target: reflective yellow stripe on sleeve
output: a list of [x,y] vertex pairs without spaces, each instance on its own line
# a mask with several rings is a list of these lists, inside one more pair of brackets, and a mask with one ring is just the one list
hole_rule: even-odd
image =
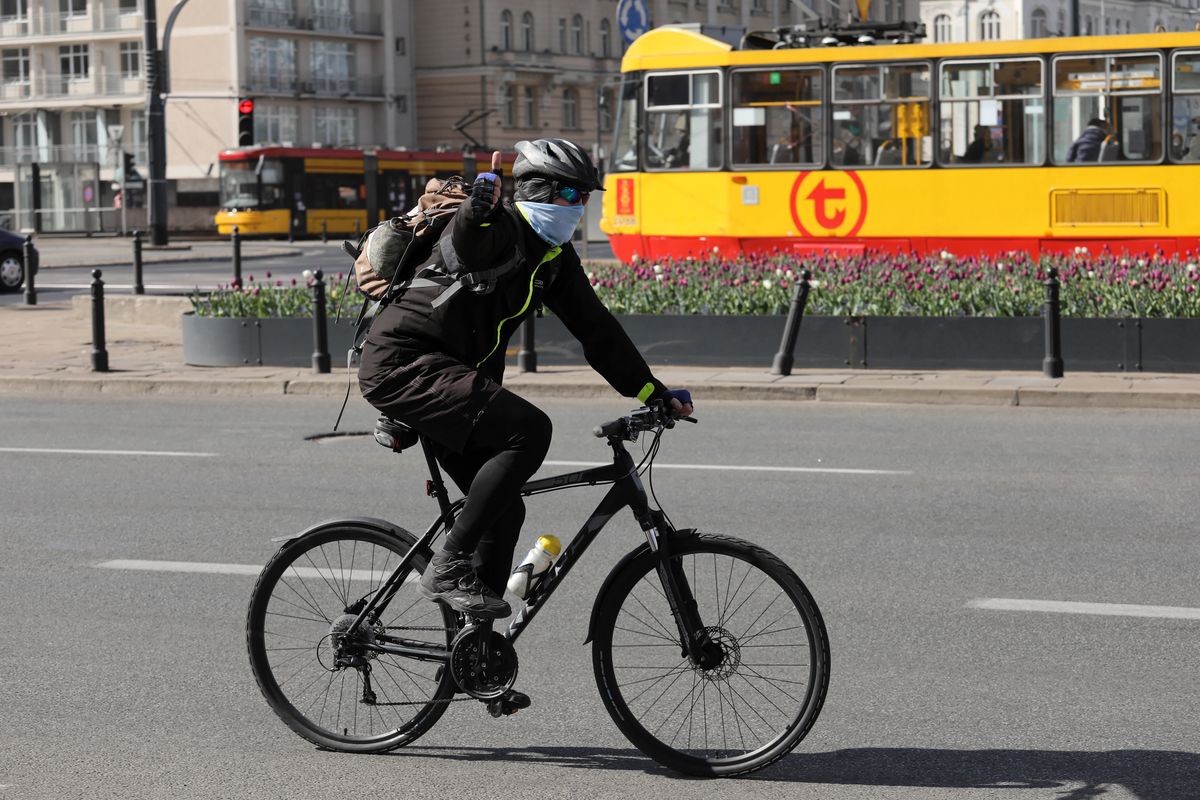
[[647,382],[637,394],[637,398],[639,402],[645,403],[654,392],[655,390],[655,385],[651,382]]

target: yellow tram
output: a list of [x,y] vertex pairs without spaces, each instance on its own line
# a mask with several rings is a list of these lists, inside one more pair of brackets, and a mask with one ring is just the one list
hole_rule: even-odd
[[621,260],[717,252],[728,255],[777,250],[871,250],[992,254],[1016,250],[1038,253],[1104,248],[1128,252],[1196,250],[1200,236],[1200,32],[944,44],[868,43],[870,36],[806,38],[801,34],[751,35],[734,45],[683,27],[662,27],[639,37],[624,55],[614,140],[607,171],[602,226]]
[[[289,230],[299,237],[326,234],[351,235],[367,230],[366,191],[363,150],[346,148],[301,148],[274,146],[228,149],[219,154],[220,176],[220,208],[214,219],[219,233],[230,234],[236,225],[242,235],[288,236]],[[381,220],[404,213],[415,204],[429,179],[461,175],[473,157],[476,174],[490,169],[490,151],[465,157],[457,152],[398,151],[378,150],[375,180]],[[511,153],[504,156],[505,169],[510,169],[514,157]]]

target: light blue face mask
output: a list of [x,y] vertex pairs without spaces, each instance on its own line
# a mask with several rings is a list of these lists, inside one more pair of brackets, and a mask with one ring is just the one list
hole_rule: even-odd
[[518,201],[515,205],[539,237],[552,246],[559,246],[569,241],[582,218],[584,210],[584,204],[566,206],[549,203],[541,203]]

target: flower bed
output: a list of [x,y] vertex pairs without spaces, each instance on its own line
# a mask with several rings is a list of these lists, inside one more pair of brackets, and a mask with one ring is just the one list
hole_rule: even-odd
[[1094,256],[1081,247],[1074,255],[1035,259],[1018,252],[1002,258],[954,258],[948,253],[930,257],[885,254],[829,256],[800,260],[789,254],[734,259],[670,260],[632,264],[588,264],[589,277],[602,301],[616,314],[688,314],[741,315],[786,314],[800,269],[813,272],[806,314],[837,316],[1019,317],[1040,315],[1048,269],[1057,267],[1061,283],[1061,312],[1064,317],[1200,317],[1200,269],[1194,260],[1161,257],[1134,259],[1104,253]]
[[[270,272],[265,272],[265,282],[256,282],[253,275],[248,275],[244,286],[238,285],[236,279],[227,285],[219,284],[217,290],[209,292],[194,291],[188,295],[196,316],[203,318],[311,318],[313,314],[313,273],[305,270],[303,285],[293,277],[286,285],[282,279],[273,279]],[[345,286],[345,273],[339,272],[335,277],[326,278],[326,308],[329,319],[355,317],[358,313],[363,297],[352,281],[348,290]]]

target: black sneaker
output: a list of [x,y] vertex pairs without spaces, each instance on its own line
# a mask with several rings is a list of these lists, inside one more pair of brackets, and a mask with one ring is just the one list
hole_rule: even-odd
[[500,697],[487,702],[488,711],[493,717],[508,716],[516,713],[520,710],[527,708],[532,704],[529,696],[513,689],[509,689]]
[[501,618],[511,615],[511,608],[508,603],[480,581],[469,558],[442,551],[433,556],[428,567],[419,582],[419,592],[428,599],[443,602],[456,611],[477,617]]

